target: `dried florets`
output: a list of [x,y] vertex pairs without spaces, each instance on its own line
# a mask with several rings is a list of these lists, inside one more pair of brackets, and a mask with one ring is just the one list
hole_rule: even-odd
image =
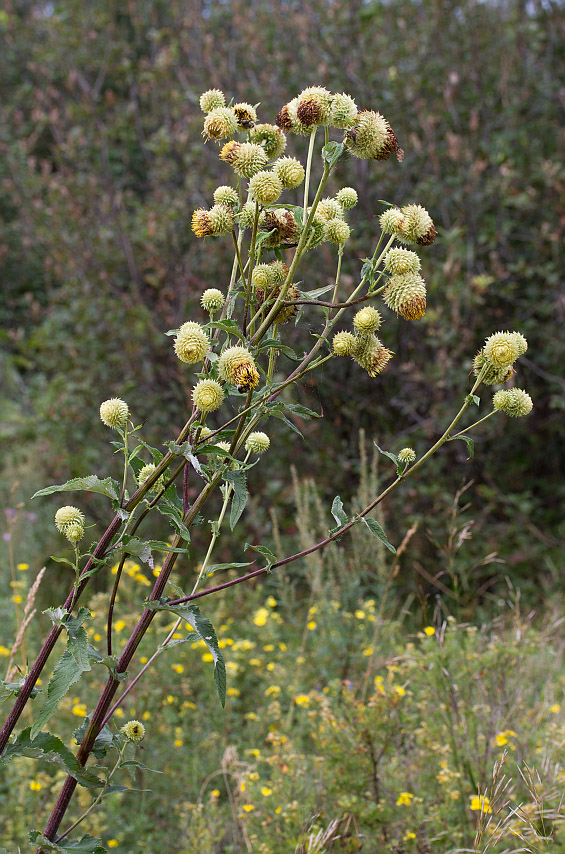
[[204,113],[208,113],[213,110],[225,106],[225,96],[223,92],[217,89],[211,89],[203,93],[200,97],[199,103],[201,108]]
[[259,381],[259,375],[253,357],[247,348],[240,346],[233,346],[224,350],[217,362],[219,375],[224,381],[229,382],[247,391],[256,387]]
[[100,405],[100,418],[105,425],[113,429],[123,428],[126,424],[129,417],[129,409],[127,403],[118,398],[113,398],[105,401]]
[[533,407],[533,401],[529,394],[523,390],[518,388],[497,391],[493,398],[493,405],[496,410],[503,412],[511,417],[521,417],[530,413]]
[[407,320],[413,320],[421,318],[426,312],[426,289],[424,279],[418,273],[406,273],[399,275],[392,276],[384,290],[382,296],[386,305]]
[[195,210],[192,217],[192,230],[197,237],[221,236],[230,233],[233,229],[235,221],[233,211],[224,204],[216,204],[210,210],[202,209]]
[[258,171],[251,179],[249,183],[249,191],[254,200],[262,205],[269,205],[275,203],[281,195],[283,188],[282,182],[276,173],[271,171]]
[[485,357],[495,368],[505,368],[510,366],[515,362],[519,355],[520,346],[515,336],[515,333],[507,332],[498,332],[490,336],[486,339],[483,351]]
[[210,412],[218,409],[222,402],[224,397],[222,386],[217,381],[210,379],[201,379],[194,388],[192,394],[192,399],[195,406],[203,412]]
[[211,288],[204,291],[201,297],[201,304],[204,309],[205,310],[211,313],[215,311],[219,310],[223,307],[225,300],[224,296],[219,289]]
[[250,133],[249,137],[251,141],[262,146],[269,160],[280,157],[286,148],[286,137],[280,128],[272,124],[264,123],[256,125]]
[[232,140],[224,145],[220,154],[220,158],[232,166],[235,172],[242,177],[250,178],[258,172],[264,169],[268,163],[268,158],[262,146],[251,142],[246,142],[242,143]]
[[237,206],[239,202],[237,191],[233,188],[226,185],[219,186],[214,192],[213,196],[215,204],[222,204],[228,207],[232,208]]
[[335,355],[340,356],[351,356],[355,349],[357,341],[354,335],[348,331],[341,331],[336,333],[332,340],[332,349]]
[[358,192],[353,188],[349,187],[341,188],[336,195],[336,200],[344,211],[350,210],[352,208],[358,203]]
[[85,518],[84,514],[77,508],[71,505],[67,505],[60,508],[56,512],[54,520],[56,528],[61,533],[65,535],[70,526],[79,526],[80,528],[84,528]]
[[316,125],[328,124],[330,117],[330,113],[333,99],[331,93],[323,87],[313,86],[315,87],[309,87],[301,92],[297,99],[296,112],[297,119],[304,128],[310,128]]
[[273,165],[273,170],[279,177],[284,188],[291,189],[297,187],[304,181],[305,173],[303,166],[296,158],[288,157],[278,158]]
[[358,114],[358,110],[354,100],[348,94],[342,93],[333,95],[330,109],[329,124],[340,129],[345,129],[351,127],[354,123]]
[[355,340],[356,341],[355,348],[352,355],[356,362],[366,370],[370,377],[374,377],[383,371],[394,354],[385,347],[375,334],[369,334],[367,335],[358,335]]
[[334,218],[327,221],[324,228],[324,235],[325,239],[332,243],[341,244],[345,243],[350,236],[350,227],[342,218]]
[[178,358],[183,362],[189,364],[195,364],[201,361],[205,356],[209,347],[209,340],[203,328],[197,323],[192,321],[188,321],[181,326],[175,339],[174,346],[175,352]]
[[299,227],[292,211],[282,208],[278,209],[268,210],[264,212],[260,225],[262,231],[273,232],[264,243],[267,248],[277,246],[284,244],[288,245],[293,244],[297,241],[299,233]]
[[223,106],[212,109],[207,115],[204,121],[203,137],[204,136],[210,139],[219,140],[231,137],[237,132],[238,128],[237,118],[233,108]]
[[371,306],[365,306],[358,311],[354,317],[353,322],[355,328],[359,333],[368,334],[376,332],[379,328],[381,324],[381,316],[379,312]]
[[252,129],[257,121],[257,115],[255,107],[245,102],[235,103],[233,109],[237,120],[238,128],[243,131]]
[[[263,288],[257,288],[255,294],[257,302],[261,306],[267,299],[270,304],[274,304],[281,292],[281,285],[269,291]],[[287,322],[293,318],[297,313],[297,305],[284,305],[277,311],[272,323],[279,324]],[[294,285],[290,285],[287,290],[284,300],[293,301],[299,298],[298,291]]]
[[245,443],[245,449],[250,452],[260,455],[266,452],[270,446],[270,438],[266,433],[259,431],[250,433]]
[[367,159],[386,160],[394,151],[399,161],[403,160],[403,152],[400,148],[395,134],[387,120],[380,113],[373,111],[363,111],[358,114],[354,126],[346,131],[344,142],[349,151],[355,156],[361,159]]
[[384,258],[384,266],[386,270],[395,275],[407,273],[416,273],[420,270],[421,264],[419,256],[410,250],[399,248],[392,248],[386,254]]

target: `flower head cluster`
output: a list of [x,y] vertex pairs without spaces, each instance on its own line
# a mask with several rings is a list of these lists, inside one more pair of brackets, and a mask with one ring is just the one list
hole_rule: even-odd
[[54,520],[57,530],[62,534],[73,544],[79,541],[84,534],[84,530],[85,516],[79,509],[71,505],[67,505],[58,509]]
[[100,406],[100,418],[105,425],[113,429],[124,428],[129,417],[129,409],[127,403],[118,398],[112,398],[103,402]]
[[[473,372],[476,377],[482,372],[482,382],[486,385],[491,385],[502,384],[508,381],[514,374],[514,370],[512,366],[498,368],[491,364],[486,357],[482,348],[475,356],[473,360]],[[482,371],[486,365],[486,372]]]
[[305,89],[296,97],[283,106],[275,120],[279,128],[286,132],[291,132],[308,136],[316,126],[328,125],[341,129],[350,128],[356,121],[358,114],[357,107],[352,97],[346,93],[333,94],[323,87],[313,86]]

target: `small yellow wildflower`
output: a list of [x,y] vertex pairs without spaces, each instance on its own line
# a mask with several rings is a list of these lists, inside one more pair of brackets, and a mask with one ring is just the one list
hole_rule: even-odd
[[410,806],[412,801],[414,797],[414,794],[407,792],[401,792],[398,797],[396,804],[399,805],[403,805]]
[[142,664],[146,664],[148,660],[147,656],[142,656],[140,659],[140,663]]
[[265,696],[269,696],[274,695],[275,697],[279,695],[281,690],[279,686],[277,685],[273,685],[268,687],[265,691]]
[[17,566],[17,570],[22,571],[26,571],[29,569],[29,565],[26,563],[18,563]]
[[74,705],[72,709],[72,713],[77,716],[82,717],[86,716],[87,709],[85,704],[80,703],[75,705]]
[[162,568],[163,567],[157,566],[152,570],[152,574],[156,577],[158,577],[160,574]]
[[245,714],[245,718],[248,720],[257,720],[258,718],[257,714],[253,712],[249,712]]
[[115,716],[120,718],[124,717],[124,710],[121,708],[117,708],[114,714],[115,714]]
[[15,595],[11,597],[12,601],[13,602],[17,604],[21,603],[23,600],[22,596],[18,594]]
[[228,696],[232,696],[239,697],[241,693],[240,690],[241,689],[230,687],[227,691]]
[[220,790],[216,789],[215,789],[210,792],[210,796],[214,798],[219,798],[220,796]]
[[427,636],[431,636],[435,635],[436,631],[434,627],[432,626],[427,626],[424,628],[424,632]]
[[483,813],[492,813],[492,810],[490,806],[490,802],[488,796],[472,796],[471,799],[470,809],[473,811],[479,811]]
[[149,720],[151,716],[151,713],[148,711],[144,711],[141,717],[142,717],[142,720]]
[[261,627],[265,625],[269,616],[269,611],[265,608],[259,608],[256,612],[254,616],[253,621],[256,626]]
[[119,620],[115,623],[114,627],[116,632],[121,632],[126,627],[126,623],[122,620]]
[[371,645],[363,649],[362,654],[365,656],[369,657],[373,655],[374,651],[374,647]]
[[10,650],[6,647],[2,645],[0,645],[0,657],[6,657],[10,656]]
[[29,786],[30,790],[34,792],[36,792],[40,791],[42,787],[41,783],[35,780],[31,780]]
[[283,642],[279,642],[279,649],[284,652],[287,650],[287,645]]
[[275,668],[275,663],[273,662],[269,662],[266,666],[267,671],[272,672]]
[[315,620],[310,620],[307,624],[307,629],[310,631],[316,630],[317,624]]
[[114,848],[118,847],[119,844],[117,840],[115,839],[109,839],[106,844],[110,848]]
[[178,674],[182,674],[184,671],[184,667],[182,664],[176,663],[171,665],[171,669],[172,669]]
[[213,656],[211,653],[207,652],[206,653],[202,655],[202,661],[208,663],[214,661]]
[[357,609],[354,613],[355,617],[359,620],[363,620],[366,618],[366,614],[364,610],[360,609]]
[[417,838],[415,833],[410,831],[407,831],[403,837],[403,841],[409,841],[413,840]]
[[251,658],[249,661],[249,665],[255,667],[260,667],[262,663],[261,659],[257,658]]
[[273,644],[267,644],[263,646],[263,650],[267,652],[270,652],[274,650],[275,648]]
[[405,688],[400,685],[393,685],[393,689],[396,694],[400,697],[404,697],[406,695],[406,691]]
[[250,804],[246,804],[242,806],[243,811],[247,813],[248,813],[252,812],[255,808],[254,805]]
[[268,797],[273,794],[272,793],[272,789],[267,786],[265,786],[261,788],[261,793],[264,797]]
[[183,745],[183,740],[178,738],[174,740],[174,745],[178,747],[184,746]]
[[273,608],[277,606],[277,600],[271,595],[267,598],[266,603],[269,607]]
[[310,699],[307,695],[303,694],[300,694],[295,697],[295,703],[300,706],[307,705],[310,703]]
[[549,711],[553,714],[558,714],[561,710],[561,705],[557,703],[551,706]]

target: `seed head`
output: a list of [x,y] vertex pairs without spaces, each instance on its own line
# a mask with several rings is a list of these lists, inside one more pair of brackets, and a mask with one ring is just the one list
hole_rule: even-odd
[[215,204],[222,204],[230,208],[236,207],[239,202],[238,195],[235,189],[226,185],[222,185],[215,190],[213,196]]
[[515,337],[515,333],[507,332],[498,332],[490,336],[486,339],[483,351],[486,358],[495,368],[506,368],[514,363],[519,355],[519,344]]
[[382,295],[386,305],[407,320],[413,320],[418,319],[424,315],[426,310],[426,289],[424,279],[418,273],[405,273],[391,277]]
[[260,226],[262,231],[275,231],[264,243],[267,248],[277,246],[284,243],[289,244],[295,243],[298,239],[299,229],[298,225],[292,212],[284,208],[265,211]]
[[505,383],[513,376],[514,370],[512,366],[498,368],[491,364],[486,357],[482,348],[475,356],[473,360],[473,373],[477,377],[485,365],[488,366],[486,372],[483,376],[482,382],[486,385],[493,385]]
[[428,245],[434,242],[437,234],[433,221],[426,209],[420,205],[413,204],[402,207],[401,212],[403,215],[404,219],[399,229],[398,237],[405,242],[421,245]]
[[120,731],[128,741],[135,743],[142,741],[145,735],[145,728],[144,724],[136,720],[131,720],[122,727]]
[[192,321],[188,321],[181,326],[175,339],[174,346],[175,352],[178,358],[183,362],[187,364],[195,364],[204,359],[209,347],[209,340],[203,328],[197,323]]
[[100,418],[105,425],[113,429],[121,428],[125,426],[129,417],[129,409],[127,404],[122,400],[118,398],[113,398],[103,402],[100,406]]
[[493,405],[495,409],[503,412],[512,417],[519,417],[524,416],[530,413],[533,407],[532,399],[528,393],[521,389],[516,388],[505,390],[500,390],[496,392],[493,398]]
[[336,333],[332,340],[332,348],[335,355],[340,356],[351,356],[356,348],[356,338],[350,331],[341,331]]
[[286,148],[286,137],[280,128],[275,125],[265,123],[256,125],[249,135],[251,141],[262,146],[269,159],[274,159],[280,157]]
[[225,94],[220,90],[214,88],[203,93],[200,97],[200,107],[204,113],[208,113],[213,110],[225,106]]
[[401,464],[410,464],[416,460],[416,454],[412,448],[404,448],[399,451],[398,455],[398,459]]
[[246,142],[242,143],[232,140],[224,145],[220,153],[220,158],[232,166],[235,172],[242,177],[250,178],[258,172],[265,168],[268,163],[268,158],[262,146],[251,142]]
[[213,288],[211,288],[204,291],[201,297],[201,304],[205,311],[207,311],[211,313],[220,309],[223,307],[225,301],[224,296],[220,290]]
[[263,170],[256,173],[251,179],[249,183],[249,192],[256,202],[262,205],[269,205],[275,203],[281,195],[283,187],[281,180],[275,172],[267,171]]
[[273,165],[273,170],[278,176],[284,188],[291,189],[297,187],[304,181],[305,173],[303,166],[296,158],[288,157],[278,158]]
[[257,114],[255,108],[251,105],[245,102],[241,102],[234,105],[233,109],[237,120],[239,131],[245,131],[251,129],[257,120]]
[[251,354],[247,348],[240,346],[232,346],[223,351],[217,363],[220,378],[237,386],[245,385],[247,390],[256,387],[259,381],[259,374],[256,368],[254,360]]
[[351,127],[354,123],[358,114],[358,109],[353,99],[345,93],[333,95],[330,111],[329,120],[329,124],[334,127],[341,129],[345,129]]
[[350,236],[350,227],[342,218],[334,218],[329,220],[325,224],[324,233],[325,239],[332,243],[341,244],[345,243]]
[[344,219],[343,207],[336,199],[328,197],[327,198],[321,199],[316,208],[316,213],[326,222],[332,219]]
[[68,528],[72,526],[77,526],[84,529],[85,518],[84,514],[77,508],[71,505],[60,507],[56,512],[54,520],[56,528],[60,533],[65,534]]
[[257,431],[249,434],[249,435],[245,443],[245,449],[255,454],[261,455],[269,449],[270,443],[270,438],[265,432]]
[[192,396],[193,404],[200,410],[207,413],[218,409],[222,403],[224,395],[222,387],[217,381],[210,379],[202,379],[197,383],[192,392]]
[[368,334],[376,332],[379,328],[381,324],[381,316],[379,312],[371,306],[365,306],[357,312],[353,320],[354,327],[360,334]]
[[233,108],[223,106],[212,109],[207,115],[204,121],[203,137],[204,136],[210,139],[219,140],[231,137],[237,132],[238,128],[237,119]]
[[419,257],[416,253],[406,249],[400,248],[392,248],[386,254],[384,260],[384,265],[386,270],[395,275],[407,273],[417,273],[420,269],[421,265]]
[[344,211],[349,210],[357,204],[358,200],[358,193],[354,188],[348,187],[344,187],[337,192],[336,199]]
[[404,222],[404,216],[401,210],[396,207],[389,207],[380,215],[379,220],[380,226],[383,233],[398,236],[402,234],[401,230]]
[[[317,207],[314,216],[310,225],[308,241],[306,245],[306,249],[312,249],[325,239],[325,229],[326,221],[319,215]],[[310,207],[307,212],[308,216],[310,216]]]
[[400,148],[395,134],[390,125],[379,112],[371,111],[362,111],[357,116],[354,126],[346,131],[344,142],[351,153],[361,159],[367,159],[386,160],[394,151],[400,163],[403,158],[403,152]]
[[312,124],[308,125],[304,125],[298,117],[298,98],[294,98],[280,110],[275,120],[276,124],[287,133],[292,132],[303,135],[310,136],[312,129]]
[[332,104],[332,95],[326,88],[314,86],[315,87],[309,87],[301,92],[297,99],[296,110],[297,119],[304,128],[310,128],[315,125],[329,124],[330,112]]
[[285,262],[278,260],[274,260],[269,266],[271,267],[274,284],[281,284],[286,280],[289,270],[289,268]]

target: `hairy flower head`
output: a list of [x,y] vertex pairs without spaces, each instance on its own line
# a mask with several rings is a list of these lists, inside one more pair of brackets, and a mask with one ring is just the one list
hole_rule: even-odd
[[255,108],[251,105],[245,102],[239,102],[234,105],[233,108],[236,117],[239,130],[249,130],[253,128],[257,119],[257,114]]
[[327,197],[320,200],[316,209],[316,213],[326,222],[332,219],[344,219],[343,206],[334,198]]
[[105,426],[115,429],[120,428],[125,426],[129,417],[129,407],[124,401],[118,398],[112,398],[103,402],[100,406],[100,417]]
[[329,123],[332,100],[332,95],[328,90],[323,87],[313,86],[302,91],[297,98],[296,111],[297,119],[304,128],[310,128],[316,125],[323,125]]
[[227,206],[225,207],[233,208],[237,206],[239,202],[237,191],[232,187],[225,185],[220,186],[214,191],[213,196],[215,204],[221,204]]
[[356,338],[350,331],[341,331],[336,333],[332,340],[332,349],[335,355],[340,356],[351,356],[355,350],[356,344]]
[[517,350],[519,356],[523,355],[528,349],[528,344],[526,339],[521,333],[513,331],[511,334],[514,340]]
[[401,212],[403,216],[403,221],[400,226],[398,236],[403,242],[415,243],[419,245],[430,245],[435,241],[437,234],[433,221],[427,210],[422,205],[411,204],[401,208]]
[[237,118],[233,109],[234,108],[221,106],[215,108],[208,112],[204,121],[203,135],[209,139],[219,140],[231,137],[237,132],[238,128]]
[[496,410],[501,411],[512,417],[521,417],[529,414],[533,407],[533,401],[529,394],[523,390],[518,388],[498,390],[493,397],[493,405]]
[[358,200],[358,192],[353,188],[349,187],[341,188],[336,195],[336,200],[344,211],[349,210],[357,204]]
[[197,383],[192,392],[192,397],[193,403],[197,408],[203,412],[210,412],[218,409],[222,403],[224,396],[222,387],[217,381],[210,379],[202,379]]
[[253,268],[251,280],[254,287],[268,288],[276,283],[272,267],[272,265],[267,263],[262,263]]
[[485,385],[493,385],[505,383],[513,376],[514,370],[512,366],[508,366],[499,368],[491,364],[484,354],[483,348],[475,356],[473,360],[473,373],[477,377],[486,364],[487,368],[483,374],[482,381]]
[[483,349],[484,355],[491,364],[497,368],[505,368],[512,365],[519,356],[519,346],[514,333],[508,332],[497,332],[487,338]]
[[358,115],[358,110],[354,100],[348,94],[340,93],[333,96],[331,103],[329,118],[329,124],[334,127],[341,129],[347,129],[353,125]]
[[261,455],[269,449],[270,445],[270,438],[266,433],[259,431],[250,433],[245,443],[245,449],[255,454]]
[[209,288],[204,291],[201,297],[201,304],[205,311],[212,312],[219,310],[223,307],[225,300],[224,296],[219,289]]
[[84,529],[82,525],[77,523],[72,523],[67,526],[64,532],[64,535],[68,541],[74,545],[84,536]]
[[262,146],[269,160],[280,157],[286,148],[286,137],[280,128],[272,124],[265,123],[255,125],[250,134],[250,141]]
[[349,151],[356,157],[362,159],[386,160],[394,151],[399,161],[403,160],[403,152],[400,148],[395,134],[389,123],[380,113],[373,111],[362,111],[357,116],[354,126],[346,131],[344,142]]
[[371,306],[365,306],[359,310],[354,317],[353,322],[355,328],[359,333],[368,334],[376,332],[379,328],[381,324],[381,316],[379,312]]
[[213,110],[225,106],[225,96],[223,92],[217,89],[211,89],[203,93],[200,97],[199,103],[201,108],[204,113],[208,113]]
[[426,289],[424,279],[417,273],[405,273],[398,275],[392,276],[384,289],[382,296],[386,305],[407,320],[413,320],[421,318],[426,312]]
[[145,728],[144,724],[136,720],[131,720],[122,727],[121,727],[120,731],[128,741],[135,743],[141,742],[145,735]]
[[[156,467],[153,463],[148,463],[141,468],[137,475],[136,479],[139,486],[141,486],[151,475],[155,471]],[[160,490],[165,485],[166,479],[163,473],[152,485],[149,490],[150,493],[154,493]]]
[[356,362],[367,371],[370,377],[374,377],[383,371],[394,354],[385,347],[375,334],[361,334],[355,337],[355,348],[352,355]]
[[220,153],[220,158],[229,164],[237,174],[243,177],[250,178],[258,172],[264,169],[268,163],[268,158],[266,153],[262,146],[252,142],[246,142],[242,143],[234,140],[229,140],[223,147]]
[[282,157],[275,161],[273,165],[273,170],[278,176],[284,188],[291,189],[297,187],[304,181],[305,173],[303,166],[296,158],[288,157]]
[[223,204],[215,204],[210,210],[200,209],[195,210],[192,217],[192,230],[197,237],[219,236],[230,233],[233,229],[235,220],[233,212],[230,208]]
[[400,450],[398,454],[398,459],[401,464],[410,464],[416,460],[416,454],[412,448],[407,447]]
[[256,387],[259,381],[259,374],[256,368],[254,360],[250,352],[246,347],[238,346],[232,346],[224,350],[217,362],[219,375],[223,380],[237,386],[245,385],[245,390]]
[[71,505],[67,505],[57,509],[54,519],[56,528],[60,533],[65,534],[67,529],[71,526],[79,525],[83,529],[85,521],[85,516],[79,509]]
[[270,205],[277,201],[281,194],[283,189],[282,182],[275,172],[262,170],[256,173],[251,179],[249,183],[249,191],[254,200],[262,205]]
[[342,218],[333,218],[326,221],[324,229],[324,236],[327,241],[338,244],[344,244],[350,236],[350,227]]
[[417,273],[420,269],[421,265],[419,256],[413,251],[397,247],[389,250],[386,254],[384,260],[385,269],[394,275],[408,273]]
[[177,357],[183,362],[187,364],[195,364],[201,361],[205,356],[209,347],[209,340],[203,328],[197,322],[189,321],[183,324],[180,328],[174,342],[174,347]]
[[254,202],[247,201],[242,207],[238,215],[238,222],[241,229],[245,230],[253,227],[256,206]]
[[398,236],[402,234],[401,230],[404,220],[404,216],[401,210],[396,207],[389,207],[379,216],[379,223],[383,233]]

